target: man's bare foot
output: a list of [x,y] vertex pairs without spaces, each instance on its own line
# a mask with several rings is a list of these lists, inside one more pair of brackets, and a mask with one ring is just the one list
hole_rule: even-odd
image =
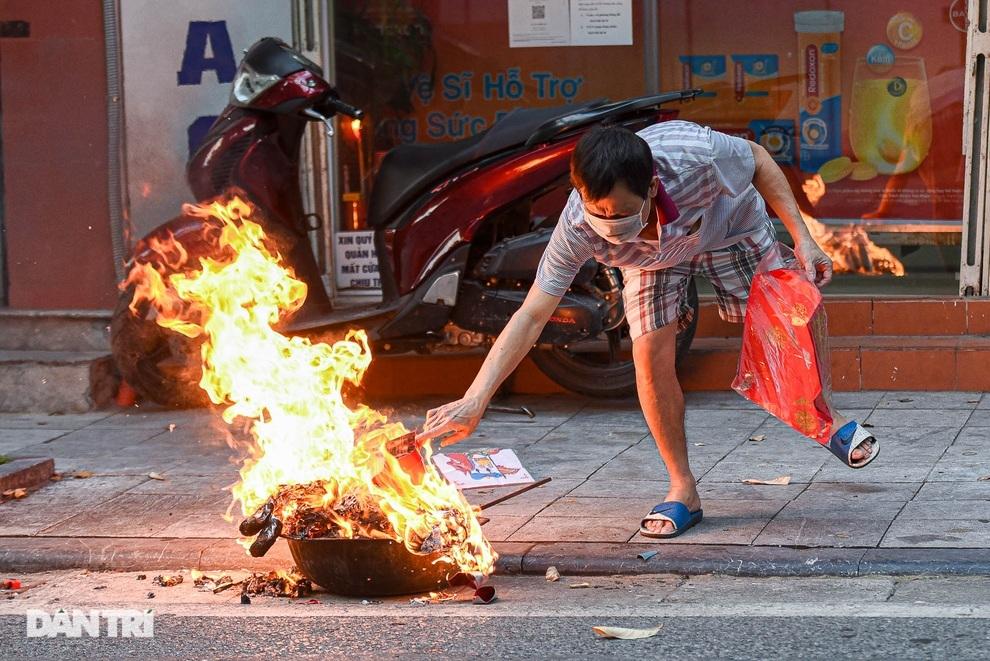
[[850,457],[853,462],[858,464],[858,463],[867,459],[872,455],[874,448],[874,439],[867,439],[858,445],[851,453]]
[[[664,502],[676,501],[685,505],[689,511],[694,512],[701,508],[701,502],[696,485],[692,484],[690,486],[682,488],[671,487],[666,496]],[[674,532],[674,525],[669,521],[664,521],[652,520],[645,523],[645,528],[653,533],[662,534],[666,534]]]

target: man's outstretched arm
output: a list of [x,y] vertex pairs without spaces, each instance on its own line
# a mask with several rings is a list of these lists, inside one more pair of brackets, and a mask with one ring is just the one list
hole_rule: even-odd
[[458,442],[469,436],[477,426],[489,402],[500,385],[513,371],[533,346],[562,297],[544,293],[535,283],[531,288],[522,306],[511,318],[493,345],[472,384],[461,399],[431,410],[427,414],[424,430],[417,437],[417,441],[424,442],[449,434],[441,443],[447,445]]

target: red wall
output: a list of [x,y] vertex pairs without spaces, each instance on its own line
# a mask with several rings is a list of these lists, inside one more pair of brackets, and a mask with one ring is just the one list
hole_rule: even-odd
[[2,116],[5,246],[9,286],[7,303],[14,308],[77,309],[112,307],[115,295],[107,187],[106,85],[102,6],[100,0],[0,0],[0,21],[21,20],[30,21],[30,38],[0,38],[0,100]]

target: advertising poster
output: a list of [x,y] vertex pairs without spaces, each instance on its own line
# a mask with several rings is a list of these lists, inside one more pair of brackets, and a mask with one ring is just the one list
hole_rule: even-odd
[[183,203],[192,201],[185,175],[185,165],[190,153],[228,102],[231,85],[242,51],[262,36],[276,36],[291,41],[291,7],[289,3],[272,3],[265,0],[176,0],[163,9],[163,4],[152,0],[128,0],[120,4],[123,62],[128,193],[131,218],[136,237],[178,214]]
[[823,191],[813,196],[815,215],[822,219],[904,221],[961,220],[963,196],[962,137],[966,33],[965,0],[878,0],[869,3],[841,0],[796,1],[772,0],[671,0],[660,3],[662,87],[701,87],[705,93],[683,108],[680,116],[761,143],[788,172],[796,189]]

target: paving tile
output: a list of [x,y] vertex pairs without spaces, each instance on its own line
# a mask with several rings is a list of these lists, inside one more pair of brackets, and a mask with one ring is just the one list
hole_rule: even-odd
[[638,529],[641,514],[625,520],[587,517],[556,517],[536,516],[510,536],[507,541],[547,542],[581,541],[586,542],[626,542]]
[[919,520],[980,519],[990,519],[990,500],[970,500],[962,504],[949,500],[938,500],[926,501],[914,500],[906,504],[897,518],[902,518]]
[[873,547],[879,543],[890,523],[902,507],[902,503],[886,501],[852,501],[840,498],[831,499],[815,498],[803,494],[785,506],[754,542],[759,545],[798,545],[802,546]]
[[592,514],[598,518],[604,518],[624,520],[635,519],[644,515],[652,509],[657,503],[657,499],[652,497],[636,498],[577,497],[567,495],[555,501],[540,513],[540,516],[555,517],[578,517],[585,518]]
[[690,392],[684,393],[685,403],[688,410],[695,409],[735,409],[749,411],[763,411],[759,407],[734,391],[709,391],[707,392]]
[[[720,462],[702,476],[704,482],[740,483],[745,479],[756,479],[767,480],[783,476],[790,476],[791,482],[800,483],[810,483],[817,474],[826,459],[820,455],[816,460],[813,455],[818,453],[810,453],[808,458],[799,460],[787,461],[776,461],[771,457],[766,460],[733,461],[731,457]],[[765,486],[762,488],[771,489],[777,488],[774,486]]]
[[867,418],[867,422],[876,426],[891,427],[954,427],[961,428],[974,412],[970,410],[950,409],[877,409]]
[[170,473],[165,475],[166,480],[157,480],[144,477],[142,482],[127,491],[131,494],[186,495],[199,495],[212,494],[224,491],[224,488],[236,483],[240,477],[232,467],[228,472],[221,474],[193,475],[186,475]]
[[0,504],[0,536],[34,535],[45,529],[85,511],[99,511],[100,505],[134,486],[142,478],[126,477],[95,477],[84,480],[66,480],[49,484],[21,500],[10,501]]
[[163,431],[173,424],[179,429],[192,428],[200,428],[214,425],[225,426],[221,418],[222,411],[218,409],[189,409],[185,410],[163,409],[157,407],[153,410],[135,409],[104,416],[93,422],[91,426],[101,428],[143,429]]
[[[531,517],[521,516],[492,515],[487,523],[483,524],[482,529],[483,533],[488,541],[495,542],[505,541],[528,521]],[[483,516],[489,516],[487,513]]]
[[51,415],[41,414],[0,413],[0,429],[27,429],[44,428],[64,430],[75,430],[94,423],[112,414],[103,410],[97,412],[74,414],[55,414]]
[[615,480],[602,477],[597,473],[570,492],[569,496],[580,497],[597,497],[630,498],[653,500],[654,504],[662,500],[668,489],[665,471],[664,479],[630,480]]
[[811,499],[820,498],[825,499],[860,500],[868,502],[879,501],[894,501],[903,503],[915,496],[923,482],[901,483],[846,483],[822,482],[817,480],[809,486],[802,496]]
[[976,409],[966,423],[967,427],[984,427],[982,428],[990,427],[990,409]]
[[864,518],[850,519],[837,512],[832,514],[812,517],[782,518],[778,515],[753,542],[753,545],[827,547],[874,547],[878,545],[889,525],[893,514],[889,518],[878,515],[873,518]]
[[685,414],[685,428],[726,428],[724,427],[755,429],[768,420],[769,414],[761,410],[732,410],[710,409],[698,409],[688,408]]
[[699,481],[698,488],[699,494],[705,507],[710,499],[723,500],[736,500],[746,502],[759,500],[784,501],[790,501],[807,488],[808,484],[794,483],[784,486],[768,486],[750,485],[739,483],[730,483],[708,482],[703,478]]
[[[577,486],[582,483],[584,479],[570,479],[554,478],[551,482],[523,493],[499,504],[484,509],[484,516],[516,516],[531,517],[540,512],[551,503],[570,492]],[[495,499],[514,488],[506,488],[506,490],[470,490],[465,492],[469,502],[475,505],[480,505]]]
[[815,482],[885,484],[890,483],[905,483],[916,484],[928,478],[932,470],[932,463],[901,463],[885,462],[884,449],[880,456],[871,464],[861,469],[852,469],[847,466],[831,455],[819,474],[815,478]]
[[645,537],[637,534],[630,540],[631,544],[712,544],[751,545],[768,523],[770,519],[762,519],[716,515],[709,515],[706,508],[703,521],[677,537],[659,540]]
[[876,407],[880,409],[899,409],[916,410],[975,409],[979,403],[982,393],[942,391],[933,392],[925,391],[888,391]]
[[879,546],[886,547],[958,548],[984,548],[990,546],[990,518],[974,519],[923,519],[898,517],[891,525]]
[[985,448],[976,449],[971,446],[963,445],[958,446],[954,444],[945,453],[934,466],[929,476],[929,481],[975,481],[982,477],[990,474],[990,455]]
[[885,393],[884,391],[855,391],[851,392],[832,392],[832,403],[838,410],[843,411],[853,409],[873,409],[879,404]]
[[668,474],[655,450],[652,458],[641,458],[635,455],[629,456],[622,455],[610,461],[594,473],[595,478],[616,482],[627,481],[652,481],[656,483],[662,481],[667,481]]
[[969,500],[985,500],[990,501],[990,480],[986,481],[970,480],[972,481],[930,481],[925,483],[913,500],[920,502],[935,500],[964,501]]
[[222,512],[226,506],[225,499],[212,499],[201,497],[174,495],[123,494],[103,503],[100,507],[86,511],[44,530],[40,534],[47,536],[118,537],[147,537],[156,536],[164,529],[173,523],[190,514],[208,512]]
[[46,442],[69,433],[64,430],[60,430],[45,428],[29,429],[4,429],[0,428],[0,454],[4,454],[16,451],[22,448],[39,444]]
[[984,392],[979,404],[977,406],[977,410],[985,410],[990,409],[990,397],[988,397],[986,392]]
[[156,537],[201,538],[235,539],[240,536],[237,528],[239,521],[237,517],[231,522],[226,521],[220,512],[192,512],[178,518],[165,527],[155,532]]

